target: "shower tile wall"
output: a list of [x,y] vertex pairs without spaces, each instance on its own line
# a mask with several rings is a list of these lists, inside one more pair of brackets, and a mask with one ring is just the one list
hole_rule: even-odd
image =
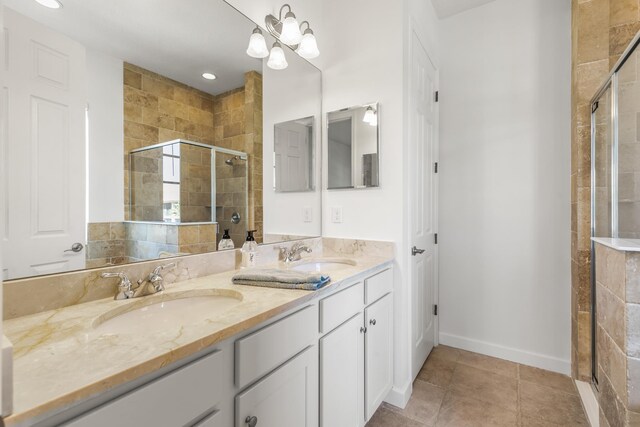
[[245,74],[245,86],[216,96],[214,106],[215,146],[241,151],[249,154],[248,169],[249,180],[248,185],[248,218],[245,229],[257,229],[256,240],[262,243],[263,227],[262,176],[263,172],[262,115],[262,76],[258,73],[253,71]]
[[[132,150],[176,139],[184,139],[213,145],[214,140],[213,119],[213,96],[132,64],[124,63],[124,133],[125,219],[131,219],[129,212],[130,197],[129,188],[132,177],[129,177],[129,160],[128,153]],[[154,217],[158,217],[158,212],[147,212]],[[153,180],[151,176],[147,176],[147,180]],[[160,211],[160,221],[162,216]]]
[[[235,247],[240,247],[243,243],[245,239],[245,233],[248,228],[247,209],[247,171],[247,162],[242,160],[233,160],[231,166],[224,161],[235,157],[231,155],[222,153],[216,153],[216,219],[219,225],[218,241],[220,240],[225,229],[230,229],[230,236],[234,243]],[[231,218],[234,213],[239,213],[241,217],[241,221],[237,224],[232,223]]]
[[591,377],[590,248],[590,115],[590,100],[606,77],[611,67],[617,60],[635,34],[640,28],[640,10],[638,0],[572,0],[572,110],[571,169],[571,203],[572,314],[572,375],[579,379],[588,381]]
[[131,163],[130,178],[131,191],[130,196],[130,201],[133,208],[130,213],[131,220],[140,221],[163,221],[163,183],[162,160],[162,149],[152,149],[147,151],[135,153],[128,159]]

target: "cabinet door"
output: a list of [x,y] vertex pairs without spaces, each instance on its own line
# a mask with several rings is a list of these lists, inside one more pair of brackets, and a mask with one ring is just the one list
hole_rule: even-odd
[[[255,426],[260,427],[318,427],[318,359],[317,346],[312,346],[243,392],[236,396],[236,414],[235,427]],[[251,424],[250,419],[256,421]]]
[[364,315],[359,313],[335,329],[320,340],[320,422],[322,427],[361,427],[364,423]]
[[365,337],[365,388],[366,410],[366,420],[370,419],[391,389],[392,385],[393,364],[392,303],[392,296],[389,294],[365,309],[365,318],[367,330]]

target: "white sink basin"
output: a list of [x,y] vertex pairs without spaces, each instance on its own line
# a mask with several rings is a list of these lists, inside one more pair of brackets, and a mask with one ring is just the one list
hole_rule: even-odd
[[242,302],[242,295],[238,292],[231,290],[206,290],[202,291],[188,291],[170,294],[142,297],[106,313],[94,320],[93,325],[95,332],[102,334],[142,334],[173,329],[178,325],[182,326],[200,323],[218,317],[223,313]]
[[356,265],[355,261],[349,259],[335,258],[329,259],[314,259],[298,261],[294,265],[290,267],[292,270],[306,272],[311,272],[328,273]]

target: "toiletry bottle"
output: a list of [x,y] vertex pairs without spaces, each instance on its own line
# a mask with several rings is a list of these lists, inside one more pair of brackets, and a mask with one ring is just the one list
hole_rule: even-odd
[[229,229],[225,229],[221,240],[218,246],[218,250],[234,249],[234,243],[229,234]]
[[241,268],[248,268],[255,267],[257,263],[258,250],[258,246],[254,238],[253,233],[257,230],[248,230],[246,240],[241,249],[242,258],[241,259]]

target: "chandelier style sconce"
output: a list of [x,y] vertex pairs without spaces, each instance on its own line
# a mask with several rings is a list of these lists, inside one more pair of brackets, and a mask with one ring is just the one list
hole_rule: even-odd
[[[251,35],[247,52],[249,56],[260,59],[269,57],[267,64],[271,69],[280,70],[287,68],[288,64],[281,43],[289,46],[301,57],[307,59],[312,59],[318,57],[320,53],[318,48],[316,39],[308,21],[304,21],[299,24],[289,4],[285,4],[280,9],[278,18],[270,14],[265,17],[265,24],[268,31],[278,40],[273,45],[271,51],[267,48],[266,40],[260,28],[256,27]],[[283,12],[285,8],[288,9],[283,19]],[[302,30],[306,24],[306,29]]]

